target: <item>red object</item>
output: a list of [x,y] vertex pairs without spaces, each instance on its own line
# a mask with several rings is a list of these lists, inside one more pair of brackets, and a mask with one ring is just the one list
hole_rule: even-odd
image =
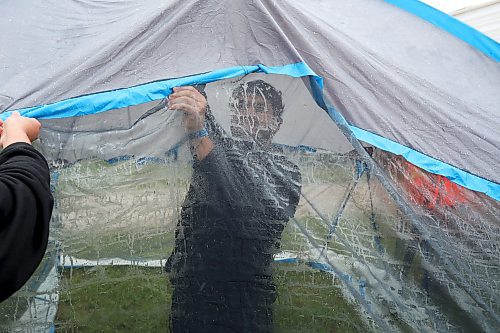
[[404,170],[405,176],[404,186],[412,199],[418,204],[433,210],[438,207],[452,207],[458,203],[466,202],[465,189],[443,176],[429,173],[408,162],[405,162]]

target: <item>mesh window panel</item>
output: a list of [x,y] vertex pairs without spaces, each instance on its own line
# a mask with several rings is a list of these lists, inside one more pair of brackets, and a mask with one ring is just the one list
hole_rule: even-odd
[[[357,151],[330,117],[314,101],[308,80],[276,75],[254,74],[196,87],[208,101],[205,124],[208,137],[188,135],[184,112],[169,109],[167,99],[86,116],[41,121],[44,129],[37,146],[48,159],[56,202],[51,227],[50,245],[43,263],[28,284],[0,307],[0,329],[5,330],[111,332],[121,331],[228,332],[424,332],[466,332],[493,331],[498,325],[499,243],[498,203],[413,167],[399,157],[368,147],[366,152]],[[212,148],[201,160],[197,154],[201,140],[209,140]]]

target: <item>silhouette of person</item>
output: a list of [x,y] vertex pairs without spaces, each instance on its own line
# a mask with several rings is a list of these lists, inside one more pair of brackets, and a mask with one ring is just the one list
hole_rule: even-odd
[[271,264],[274,255],[280,246],[281,235],[287,222],[294,215],[299,199],[301,184],[301,176],[298,167],[286,159],[280,150],[272,145],[272,139],[281,126],[284,108],[280,91],[262,80],[255,80],[238,86],[234,89],[230,103],[231,117],[230,129],[232,137],[227,137],[215,122],[208,109],[206,98],[193,87],[174,88],[174,92],[169,98],[169,107],[184,113],[184,125],[190,136],[190,144],[194,159],[192,181],[183,205],[175,236],[175,247],[166,265],[173,288],[171,323],[173,332],[272,332],[272,305],[276,298],[276,288],[272,280]]

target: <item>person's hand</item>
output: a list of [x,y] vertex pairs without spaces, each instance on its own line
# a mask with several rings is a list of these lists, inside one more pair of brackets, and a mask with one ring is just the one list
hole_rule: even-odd
[[198,131],[204,128],[205,124],[205,115],[207,106],[207,102],[204,96],[192,86],[188,86],[184,87],[177,87],[173,88],[173,92],[168,99],[168,105],[169,109],[180,111],[184,112],[183,124],[188,132],[190,133]]
[[0,146],[4,148],[14,143],[19,142],[24,142],[29,144],[38,138],[39,133],[41,126],[40,122],[33,118],[22,117],[17,111],[12,113],[12,115],[3,122],[0,119]]

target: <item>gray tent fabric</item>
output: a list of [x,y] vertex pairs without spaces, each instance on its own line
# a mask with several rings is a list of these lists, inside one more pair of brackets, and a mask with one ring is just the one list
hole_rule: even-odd
[[384,1],[360,0],[347,2],[333,1],[316,1],[305,5],[298,1],[140,1],[110,2],[106,1],[42,2],[25,1],[3,1],[0,25],[2,33],[1,72],[1,109],[6,110],[49,103],[75,96],[126,87],[165,78],[180,77],[240,65],[262,64],[276,66],[303,61],[324,78],[326,97],[351,124],[380,135],[476,175],[498,183],[499,116],[496,108],[499,104],[500,64],[450,34]]
[[[243,319],[224,322],[241,332],[255,318],[255,326],[267,332],[272,322],[276,331],[319,331],[338,330],[388,332],[495,332],[500,324],[500,261],[498,256],[500,203],[491,195],[467,190],[438,173],[431,174],[369,141],[359,142],[353,134],[354,128],[376,135],[499,186],[500,64],[494,58],[419,17],[381,0],[315,1],[306,4],[297,0],[206,1],[100,0],[59,1],[5,0],[0,3],[0,118],[10,111],[79,100],[75,105],[91,112],[42,117],[42,134],[36,146],[49,161],[55,204],[48,255],[29,284],[0,307],[0,330],[119,330],[144,317],[148,323],[141,330],[164,331],[169,313],[205,327],[221,324],[210,322],[212,313],[202,311],[206,303],[217,304],[217,321],[232,311]],[[195,161],[181,113],[168,109],[168,89],[125,106],[113,101],[133,94],[148,95],[148,86],[222,71],[237,68],[237,75],[195,82],[208,101],[206,128],[217,148],[206,166]],[[120,291],[112,302],[141,305],[146,300],[161,310],[153,313],[121,312],[121,307],[106,308],[98,300],[122,282],[151,287],[153,278],[138,267],[163,267],[171,252],[177,261],[169,282],[161,275],[161,293],[136,300],[134,292]],[[241,96],[235,93],[261,81],[281,99],[278,129],[266,145],[250,142],[233,129],[237,120],[254,126],[247,112],[266,109],[271,103],[259,87]],[[228,285],[223,277],[202,280],[218,270],[246,275],[245,264],[256,271],[262,285],[251,279]],[[99,323],[100,314],[107,318],[106,310],[119,315],[120,323]],[[295,63],[312,70],[295,75],[282,69]],[[248,72],[245,66],[276,68],[271,74]],[[225,209],[250,218],[246,220],[214,214]],[[173,306],[157,302],[172,294]],[[318,78],[323,78],[324,89],[318,97]],[[82,312],[95,314],[89,325]],[[268,224],[274,226],[272,237],[265,231]],[[131,270],[120,270],[119,265],[133,266]],[[209,219],[191,218],[196,213]],[[178,258],[187,258],[184,267]]]
[[[126,155],[163,157],[164,152],[173,149],[183,141],[179,139],[185,135],[183,127],[172,127],[181,123],[181,116],[166,109],[162,101],[156,101],[129,107],[106,111],[105,122],[102,114],[95,114],[82,117],[78,117],[43,120],[43,143],[44,155],[53,161],[57,160],[72,163],[91,156],[108,160]],[[301,145],[327,151],[333,151],[341,154],[350,152],[353,148],[346,138],[325,112],[319,108],[307,89],[307,85],[300,80],[285,79],[280,75],[253,74],[248,77],[256,79],[265,79],[270,84],[279,84],[284,90],[283,100],[300,101],[300,103],[286,105],[287,111],[284,117],[284,122],[274,141],[278,144],[292,147]],[[242,79],[240,78],[212,83],[205,91],[210,98],[212,112],[223,129],[228,132],[230,127],[229,106],[227,102],[230,98],[231,87]],[[154,145],[151,145],[151,135],[155,136]],[[158,108],[158,112],[148,113]],[[164,147],[158,152],[158,146]],[[160,136],[161,131],[166,134]],[[123,143],[117,146],[117,142]]]

